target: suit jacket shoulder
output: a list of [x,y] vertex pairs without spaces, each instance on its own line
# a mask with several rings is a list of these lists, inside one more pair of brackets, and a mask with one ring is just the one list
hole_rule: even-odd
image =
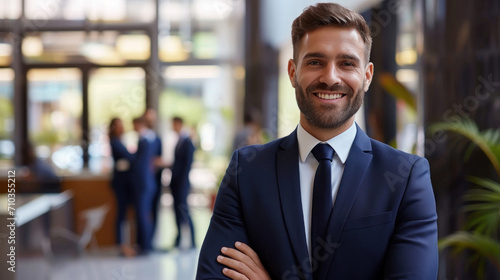
[[370,138],[372,149],[373,159],[378,161],[382,161],[386,164],[395,164],[393,163],[399,164],[403,158],[405,162],[410,162],[412,163],[423,158],[417,155],[408,153],[394,148],[386,144]]
[[[251,145],[240,148],[234,151],[234,154],[237,154],[239,164],[243,164],[245,165],[250,164],[256,166],[260,163],[269,163],[269,161],[276,157],[276,155],[280,149],[284,147],[288,148],[294,145],[297,146],[297,141],[296,130],[289,135],[275,140],[265,144],[259,145]],[[298,155],[298,149],[297,151],[297,157]]]

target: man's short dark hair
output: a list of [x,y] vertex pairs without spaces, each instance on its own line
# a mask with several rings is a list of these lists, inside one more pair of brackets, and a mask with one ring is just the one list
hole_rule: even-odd
[[146,121],[144,117],[142,116],[138,117],[137,117],[132,120],[133,123],[142,124],[144,124],[145,126],[146,122]]
[[173,122],[177,122],[181,124],[183,124],[183,119],[181,117],[177,116],[176,116],[172,118]]
[[365,61],[368,63],[371,49],[372,41],[369,27],[363,17],[359,14],[336,3],[318,3],[318,4],[307,7],[300,16],[295,19],[292,24],[292,30],[293,56],[296,60],[300,41],[303,36],[307,33],[315,30],[321,27],[328,26],[347,28],[355,28],[360,35],[365,45]]

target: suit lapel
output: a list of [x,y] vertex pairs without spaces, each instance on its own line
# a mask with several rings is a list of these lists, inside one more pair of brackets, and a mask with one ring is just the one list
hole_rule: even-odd
[[357,126],[357,134],[350,151],[346,162],[345,167],[333,209],[329,220],[327,234],[326,244],[329,244],[328,248],[331,252],[325,262],[330,265],[321,265],[320,279],[327,279],[328,271],[331,265],[335,252],[334,248],[342,245],[338,243],[345,222],[355,200],[367,170],[372,158],[371,149],[371,143],[369,137]]
[[183,142],[186,139],[182,136],[179,136],[179,138],[176,144],[175,151],[179,151],[181,146],[182,146]]
[[[297,262],[301,265],[309,262],[309,258],[306,241],[301,199],[298,160],[298,145],[296,131],[285,138],[277,154],[277,167],[278,187],[283,215],[288,233],[295,255]],[[312,274],[306,274],[307,279],[312,279]]]

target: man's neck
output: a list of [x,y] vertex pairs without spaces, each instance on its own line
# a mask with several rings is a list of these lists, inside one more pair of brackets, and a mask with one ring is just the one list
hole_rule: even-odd
[[336,128],[320,128],[312,125],[308,122],[305,119],[301,114],[300,121],[300,123],[303,128],[310,134],[316,138],[321,141],[326,141],[335,137],[346,131],[347,129],[351,127],[354,121],[354,116],[349,119],[343,124],[340,126]]

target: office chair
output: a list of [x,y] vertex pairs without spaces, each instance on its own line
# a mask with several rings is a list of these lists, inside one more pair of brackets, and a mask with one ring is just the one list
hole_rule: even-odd
[[85,210],[80,213],[79,217],[85,221],[85,225],[81,234],[78,234],[70,230],[61,227],[52,229],[50,235],[50,239],[42,243],[44,253],[50,257],[54,256],[54,247],[53,241],[61,239],[68,241],[76,247],[78,256],[83,255],[86,247],[90,244],[92,249],[97,249],[99,248],[95,234],[101,227],[109,210],[109,205],[103,203],[103,205]]

